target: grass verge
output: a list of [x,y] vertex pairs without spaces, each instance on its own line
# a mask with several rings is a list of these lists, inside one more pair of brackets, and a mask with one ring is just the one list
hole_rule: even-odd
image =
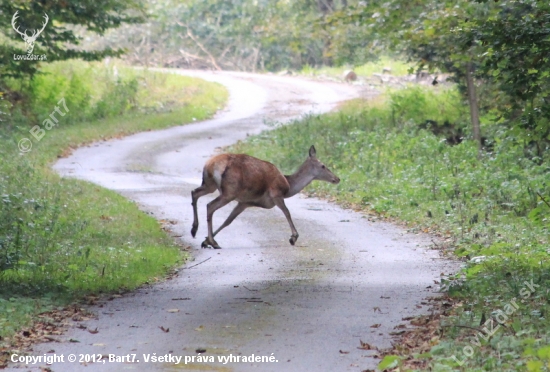
[[[108,66],[72,61],[45,66],[44,72],[24,88],[22,103],[4,100],[1,118],[4,124],[0,132],[0,155],[4,160],[0,165],[0,364],[15,341],[14,334],[32,323],[38,313],[58,307],[86,295],[121,290],[128,290],[161,277],[184,258],[180,248],[155,219],[140,211],[137,205],[114,192],[83,181],[61,178],[50,169],[50,165],[58,157],[83,144],[107,138],[122,136],[141,131],[159,129],[205,119],[214,114],[226,101],[228,94],[221,85],[178,75],[138,71],[116,64]],[[32,142],[32,150],[26,153],[19,152],[18,143],[25,136]],[[35,124],[42,130],[40,139],[34,137],[28,131]],[[49,125],[52,112],[57,120],[54,126]],[[22,82],[8,81],[12,88]]]
[[483,130],[492,140],[492,147],[479,158],[476,145],[471,140],[457,141],[468,129],[468,111],[454,89],[437,90],[415,87],[386,94],[386,99],[373,102],[353,101],[335,113],[309,117],[250,138],[234,146],[231,151],[247,153],[272,162],[290,173],[303,159],[305,149],[314,144],[325,162],[342,180],[337,188],[319,183],[309,186],[307,192],[336,199],[341,204],[403,221],[412,228],[441,235],[454,253],[465,260],[464,270],[444,282],[455,305],[441,314],[430,339],[420,345],[402,343],[380,365],[380,370],[428,368],[433,371],[548,371],[550,364],[550,324],[547,320],[549,307],[550,266],[548,241],[550,225],[548,166],[550,159],[530,159],[525,156],[525,142],[484,117]]
[[413,65],[404,62],[398,59],[392,58],[388,56],[381,56],[377,61],[369,62],[360,66],[356,66],[352,68],[344,66],[336,67],[322,67],[316,68],[308,66],[304,67],[299,73],[309,76],[321,76],[323,75],[337,78],[341,78],[344,72],[345,71],[351,69],[359,76],[371,76],[376,73],[380,74],[384,72],[384,70],[394,76],[405,76],[409,74],[409,70]]

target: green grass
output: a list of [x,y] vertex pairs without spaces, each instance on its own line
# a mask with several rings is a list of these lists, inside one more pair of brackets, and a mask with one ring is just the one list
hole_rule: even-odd
[[404,76],[409,74],[409,70],[413,65],[402,61],[400,59],[387,56],[381,56],[377,61],[369,62],[363,65],[351,67],[352,66],[328,67],[315,68],[308,66],[304,67],[299,73],[310,76],[315,76],[324,75],[341,78],[344,71],[351,69],[359,76],[369,77],[376,73],[381,74],[384,68],[391,68],[391,75],[396,76]]
[[[129,112],[123,117],[111,117],[101,120],[96,120],[92,122],[82,122],[74,124],[60,122],[59,126],[47,132],[38,143],[24,131],[19,135],[33,140],[33,148],[27,156],[41,164],[50,161],[60,155],[64,154],[68,148],[75,148],[84,144],[101,139],[105,139],[127,135],[147,130],[156,130],[204,119],[214,114],[219,108],[223,107],[223,103],[227,98],[227,94],[224,88],[218,85],[192,78],[170,74],[163,74],[167,81],[157,83],[162,84],[169,83],[174,84],[174,79],[189,90],[181,87],[178,88],[183,91],[182,97],[164,96],[165,91],[161,90],[160,96],[151,95],[151,100],[178,99],[178,104],[171,108],[158,112]],[[71,106],[67,105],[70,111]]]
[[[456,91],[449,89],[437,91],[415,87],[387,94],[386,98],[373,103],[355,101],[343,107],[340,112],[306,118],[251,138],[234,146],[231,151],[247,153],[272,162],[289,172],[302,162],[310,145],[314,144],[320,157],[343,181],[336,187],[319,183],[310,185],[306,191],[317,195],[334,197],[339,203],[406,222],[412,229],[436,233],[444,237],[455,254],[466,259],[466,266],[461,273],[446,280],[450,295],[458,300],[458,305],[445,319],[440,338],[429,355],[432,371],[501,371],[548,370],[550,332],[549,309],[550,262],[549,258],[550,208],[538,195],[550,201],[549,158],[533,161],[525,157],[524,141],[485,117],[482,130],[493,142],[493,149],[478,158],[476,145],[468,138],[457,146],[448,145],[445,139],[424,128],[428,119],[441,123],[447,121],[469,133],[467,108]],[[476,328],[483,334],[482,319],[492,319],[514,299],[524,299],[492,337],[475,344]],[[534,291],[526,289],[525,281],[538,285]],[[475,256],[486,256],[479,262],[469,261]]]
[[[181,249],[154,218],[140,211],[137,205],[114,192],[83,181],[60,177],[49,168],[58,157],[83,144],[102,139],[122,136],[141,131],[160,129],[208,118],[224,105],[229,94],[220,85],[177,75],[140,71],[118,66],[118,76],[113,75],[113,66],[72,61],[45,66],[46,73],[30,83],[9,82],[12,88],[21,85],[27,101],[20,107],[7,105],[12,114],[3,117],[4,124],[0,132],[0,213],[0,338],[9,345],[11,335],[32,322],[36,314],[90,294],[132,289],[148,282],[160,279],[172,268],[185,259]],[[66,98],[68,112],[63,117],[57,115],[60,123],[44,133],[42,140],[36,141],[27,131],[35,124],[44,129],[44,122],[62,96]],[[24,154],[18,150],[17,143],[23,136],[32,139],[32,150]]]

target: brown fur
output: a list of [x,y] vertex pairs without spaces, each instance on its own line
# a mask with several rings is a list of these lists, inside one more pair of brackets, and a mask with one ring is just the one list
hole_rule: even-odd
[[[270,209],[276,205],[283,211],[292,231],[290,242],[293,245],[297,239],[298,235],[283,199],[293,196],[315,179],[335,183],[339,183],[340,179],[330,172],[316,157],[315,147],[311,146],[309,157],[294,175],[285,176],[271,163],[243,154],[223,154],[215,156],[207,161],[204,167],[202,186],[192,191],[192,202],[194,214],[193,226],[191,231],[193,238],[198,228],[197,200],[202,196],[213,192],[217,189],[221,194],[207,205],[208,236],[202,244],[203,248],[209,245],[219,249],[219,245],[215,242],[214,237],[218,232],[227,226],[241,213],[247,208],[252,206]],[[214,211],[235,200],[238,204],[227,219],[216,231],[212,233],[212,219]]]
[[[289,191],[289,185],[287,179],[273,164],[244,154],[222,154],[214,157],[207,161],[204,169],[203,180],[212,180],[221,194],[231,195],[230,199],[245,203],[256,202],[264,197],[268,198],[283,197]],[[221,174],[221,185],[218,185],[214,179],[214,170]]]

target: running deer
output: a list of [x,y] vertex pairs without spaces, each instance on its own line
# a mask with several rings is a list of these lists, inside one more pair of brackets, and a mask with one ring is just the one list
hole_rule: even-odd
[[[202,185],[196,189],[192,191],[192,202],[194,217],[191,233],[194,238],[198,228],[197,201],[200,197],[218,190],[220,195],[207,204],[208,235],[200,246],[204,248],[211,246],[217,249],[221,248],[214,238],[221,230],[231,224],[234,219],[248,207],[258,207],[270,209],[276,206],[282,210],[290,226],[292,234],[289,243],[294,245],[299,235],[292,221],[291,216],[285,204],[283,199],[294,196],[314,180],[318,180],[338,184],[341,180],[335,175],[322,163],[316,158],[316,149],[312,145],[309,151],[309,157],[293,175],[284,175],[271,163],[243,154],[223,154],[215,156],[206,162],[203,171]],[[238,203],[223,224],[213,233],[212,220],[214,212],[234,200]]]

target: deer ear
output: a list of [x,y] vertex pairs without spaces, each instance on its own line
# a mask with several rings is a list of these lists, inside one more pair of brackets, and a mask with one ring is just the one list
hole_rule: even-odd
[[316,150],[314,146],[312,145],[309,150],[309,156],[314,158],[315,156],[316,158]]

